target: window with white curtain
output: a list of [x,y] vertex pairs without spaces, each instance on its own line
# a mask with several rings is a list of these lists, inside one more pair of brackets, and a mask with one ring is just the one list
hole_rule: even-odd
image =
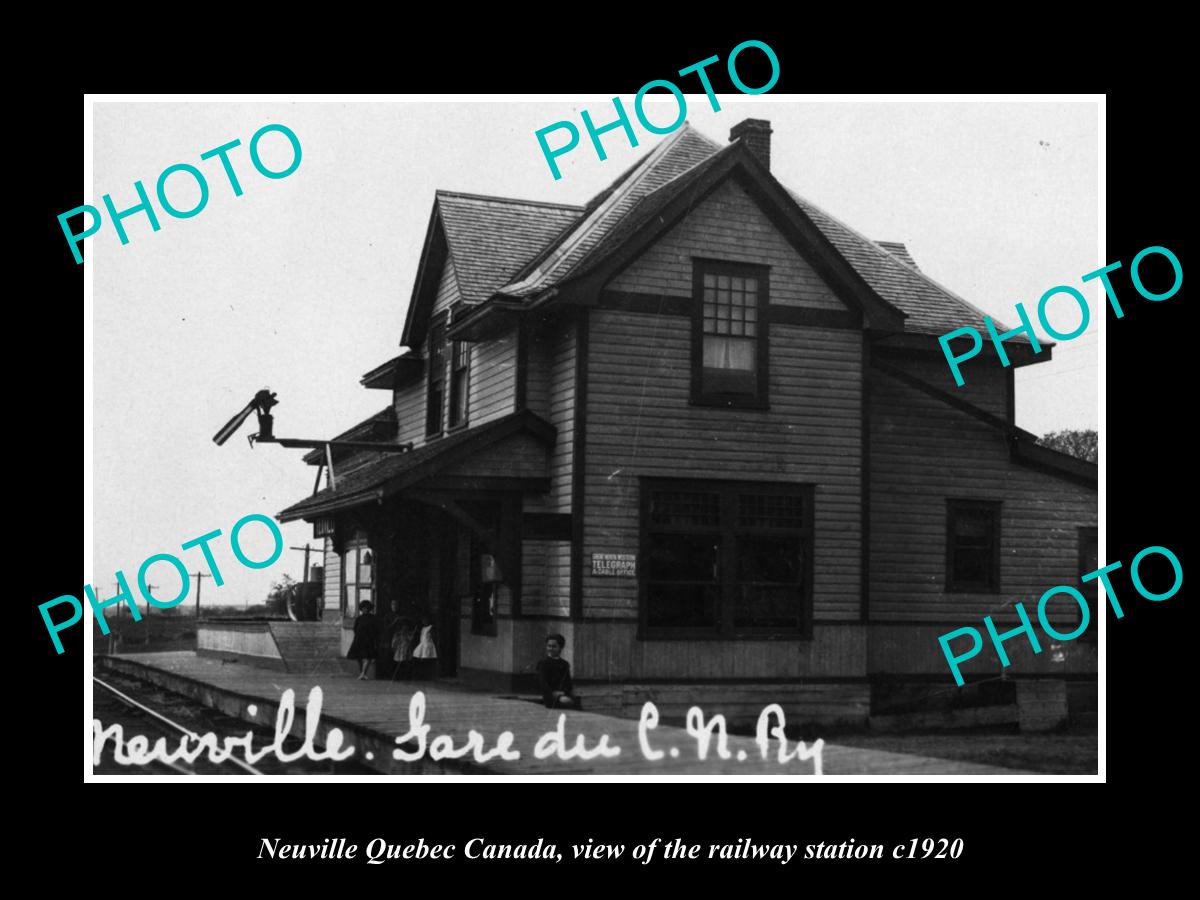
[[767,402],[767,335],[768,267],[706,260],[695,260],[695,369],[693,383],[693,402],[707,405],[765,407]]

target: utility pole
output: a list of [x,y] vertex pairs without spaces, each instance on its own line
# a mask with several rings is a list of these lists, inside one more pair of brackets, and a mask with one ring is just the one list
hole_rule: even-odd
[[[151,628],[150,617],[151,602],[147,599],[147,607],[145,621],[146,621],[145,638],[145,645],[149,646],[150,640],[150,632]],[[146,585],[147,598],[152,597],[152,591],[158,587],[157,585]]]
[[[110,653],[114,650],[113,642],[114,633],[118,640],[123,638],[120,627],[121,617],[121,612],[122,604],[118,603],[116,606],[116,612],[117,628],[110,632]],[[120,593],[121,587],[119,582],[114,582],[114,596]]]
[[198,570],[194,573],[196,580],[196,619],[198,624],[200,617],[200,605],[202,578],[206,577],[210,578],[214,576],[202,573]]
[[[114,655],[116,640],[119,636],[119,628],[110,629],[109,636],[109,655]],[[119,627],[121,616],[121,604],[118,603],[116,607],[116,618],[117,624]],[[114,597],[120,590],[120,584],[114,581]],[[107,617],[107,613],[103,614]]]
[[296,551],[304,551],[304,567],[301,582],[307,582],[309,579],[309,568],[310,552],[313,548],[306,542],[305,547],[290,547],[289,549]]

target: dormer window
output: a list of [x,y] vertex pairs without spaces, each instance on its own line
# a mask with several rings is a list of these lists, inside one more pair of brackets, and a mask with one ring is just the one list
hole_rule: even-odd
[[693,379],[692,402],[696,404],[763,409],[768,406],[768,336],[769,268],[764,266],[696,259],[694,263]]

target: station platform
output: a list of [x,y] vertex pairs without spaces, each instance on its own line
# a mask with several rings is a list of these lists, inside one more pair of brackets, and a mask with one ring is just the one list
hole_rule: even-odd
[[[559,775],[627,775],[659,777],[700,775],[813,776],[816,757],[797,756],[797,741],[787,740],[788,762],[779,762],[780,740],[771,735],[765,757],[754,736],[728,735],[729,759],[719,758],[715,734],[704,760],[699,758],[697,737],[684,728],[663,724],[644,730],[650,749],[663,757],[651,760],[641,746],[638,721],[583,711],[565,710],[565,749],[572,749],[580,735],[586,748],[593,749],[607,736],[607,746],[621,748],[619,756],[563,759],[556,754],[539,760],[533,750],[541,737],[558,729],[560,713],[528,699],[465,690],[435,682],[363,681],[337,670],[305,675],[276,671],[188,651],[95,656],[96,676],[110,670],[137,677],[249,722],[274,729],[281,697],[287,688],[295,691],[295,717],[290,733],[303,739],[306,731],[305,709],[312,686],[321,687],[323,703],[315,739],[321,746],[330,728],[342,729],[345,744],[356,747],[355,758],[382,773],[398,775],[445,774],[493,776]],[[983,776],[1029,774],[1022,771],[942,759],[825,743],[820,751],[821,775]],[[492,750],[502,732],[513,732],[512,749],[520,752],[520,759],[476,762],[472,753],[458,759],[433,760],[428,752],[418,760],[395,759],[396,738],[410,732],[410,700],[416,691],[425,693],[424,723],[429,726],[427,741],[448,734],[456,749],[466,745],[471,728],[482,735],[482,751]],[[702,709],[706,721],[721,710]],[[416,747],[413,741],[398,748],[408,753]],[[812,753],[816,735],[805,742]]]

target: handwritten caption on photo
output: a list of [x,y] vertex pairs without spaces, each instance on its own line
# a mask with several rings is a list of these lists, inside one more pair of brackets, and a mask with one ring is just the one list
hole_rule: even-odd
[[[1037,617],[1043,631],[1054,641],[1070,642],[1084,634],[1090,622],[1091,614],[1087,600],[1077,588],[1067,585],[1059,585],[1044,592],[1037,605]],[[1138,553],[1131,562],[1129,572],[1134,588],[1143,597],[1152,601],[1164,601],[1175,595],[1181,589],[1183,578],[1182,566],[1177,556],[1166,547],[1150,546]],[[964,681],[959,668],[960,664],[978,655],[983,648],[982,636],[978,629],[968,626],[943,634],[937,638],[957,684],[962,687]],[[1002,634],[998,633],[991,616],[984,616],[983,621],[1002,667],[1007,668],[1011,663],[1004,647],[1005,642],[1024,633],[1028,639],[1035,655],[1043,651],[1027,612],[1021,602],[1015,602],[1014,607],[1022,624]],[[1139,567],[1144,559],[1151,554],[1163,556],[1169,561],[1173,571],[1174,583],[1167,591],[1159,593],[1148,590],[1140,577]],[[1050,601],[1063,594],[1070,596],[1080,608],[1080,622],[1074,631],[1062,633],[1053,628],[1047,619],[1046,610]],[[1110,573],[1122,568],[1122,563],[1118,561],[1081,576],[1081,582],[1086,583],[1097,580],[1103,585],[1106,596],[1118,619],[1124,618],[1124,612],[1109,577]],[[961,636],[971,636],[972,648],[961,654],[951,654],[950,642]]]
[[[188,163],[176,163],[165,168],[157,179],[156,192],[161,207],[169,216],[179,219],[192,218],[204,210],[208,203],[210,194],[208,183],[200,169]],[[289,177],[299,166],[303,155],[299,139],[291,129],[281,124],[268,124],[257,130],[250,140],[249,155],[254,168],[264,177],[274,180]],[[78,265],[84,262],[78,244],[101,231],[104,219],[99,209],[91,204],[84,204],[58,216],[58,221]],[[140,203],[118,212],[110,194],[104,194],[102,200],[122,246],[131,242],[122,221],[139,212],[144,212],[153,232],[161,231],[161,224],[141,179],[134,181],[133,187]],[[274,170],[266,166],[258,149],[263,136],[273,132],[284,134],[291,146],[292,160],[284,169]],[[167,178],[176,173],[185,173],[195,180],[198,196],[194,206],[187,210],[178,208],[168,200],[166,190]],[[245,193],[229,157],[229,152],[242,145],[239,138],[199,154],[201,161],[219,158],[235,198]],[[78,233],[72,231],[68,220],[79,214],[92,217],[92,224]]]
[[[654,860],[723,860],[774,861],[785,866],[804,849],[803,860],[886,859],[885,845],[860,842],[854,837],[839,843],[824,841],[814,844],[759,843],[748,837],[729,843],[686,844],[681,838],[653,840],[632,845],[597,842],[593,837],[583,844],[569,844],[571,857],[541,837],[535,843],[515,844],[497,844],[480,837],[470,839],[462,845],[427,843],[420,837],[416,843],[393,844],[382,838],[373,839],[365,845],[360,857],[358,844],[349,843],[343,838],[326,838],[319,844],[290,844],[281,839],[263,837],[257,858],[264,860],[361,860],[378,865],[390,861],[484,860],[575,861],[619,861],[629,852],[630,857],[644,865]],[[959,859],[966,847],[963,838],[912,838],[910,842],[892,846],[890,855],[893,860]]]
[[[162,609],[172,608],[183,602],[189,596],[191,577],[183,561],[171,553],[157,553],[144,560],[137,573],[137,583],[140,593],[147,604]],[[272,518],[262,514],[250,514],[238,520],[233,526],[229,541],[235,557],[242,565],[255,570],[268,568],[281,557],[284,547],[282,533]],[[79,623],[84,615],[81,601],[73,595],[62,595],[38,606],[38,608],[58,654],[65,651],[58,633]],[[109,629],[103,609],[123,602],[128,606],[133,621],[140,621],[142,617],[123,571],[118,569],[114,575],[118,593],[107,600],[99,601],[91,584],[85,585],[83,591],[102,634],[109,635]],[[262,522],[269,529],[274,545],[271,554],[263,561],[250,560],[240,545],[241,530],[250,522]],[[151,566],[164,561],[174,567],[181,580],[179,593],[172,601],[161,601],[153,596],[147,578]],[[199,547],[209,568],[209,573],[216,587],[223,586],[224,579],[208,544],[223,534],[219,528],[181,544],[182,551]],[[68,620],[56,623],[51,618],[50,609],[65,604],[73,606],[73,614]]]
[[[1067,341],[1080,337],[1089,326],[1091,315],[1087,300],[1078,289],[1060,284],[1044,292],[1037,305],[1038,319],[1044,331],[1056,340]],[[1157,302],[1172,298],[1182,287],[1182,267],[1176,255],[1166,247],[1151,246],[1144,249],[1133,258],[1128,272],[1134,287],[1144,299]],[[961,387],[966,383],[960,371],[960,364],[978,355],[983,347],[982,336],[976,328],[967,325],[941,335],[938,340],[957,386]],[[993,318],[984,314],[984,324],[1002,366],[1008,368],[1011,364],[1003,342],[1023,333],[1028,338],[1033,354],[1039,354],[1042,348],[1023,304],[1019,302],[1014,307],[1022,325],[998,335]],[[1070,332],[1059,332],[1047,319],[1047,307],[1051,299],[1062,294],[1070,296],[1079,307],[1081,317],[1078,326]],[[1151,255],[1165,257],[1173,272],[1173,282],[1170,288],[1159,293],[1149,290],[1143,282],[1140,268],[1144,260]],[[1123,267],[1119,260],[1080,277],[1084,283],[1097,279],[1103,284],[1107,297],[1117,319],[1123,318],[1125,314],[1110,278],[1111,273]],[[960,337],[970,338],[971,347],[959,353],[952,352],[951,342]]]
[[[100,765],[107,741],[113,741],[113,761],[123,766],[140,766],[158,762],[194,762],[204,752],[213,764],[231,760],[236,749],[242,750],[242,760],[251,765],[271,753],[284,764],[304,758],[313,761],[344,761],[355,754],[355,746],[343,746],[345,735],[340,728],[329,728],[322,751],[314,746],[323,702],[323,689],[314,685],[309,694],[305,714],[305,740],[296,751],[283,750],[295,720],[295,692],[289,688],[282,692],[275,723],[275,741],[256,750],[253,745],[254,732],[221,738],[211,732],[194,738],[185,734],[173,750],[168,748],[166,738],[158,738],[152,747],[145,735],[126,738],[120,723],[105,727],[99,719],[93,719],[93,765]],[[485,736],[475,729],[468,730],[466,741],[458,746],[453,735],[441,734],[430,739],[431,726],[425,722],[426,696],[419,690],[409,699],[409,731],[395,738],[394,761],[415,762],[427,757],[434,761],[470,757],[474,763],[486,763],[496,759],[514,761],[522,758],[521,750],[513,747],[516,736],[508,729],[499,735],[490,749],[485,749]],[[764,761],[772,758],[772,738],[779,742],[773,758],[781,765],[812,760],[812,775],[823,775],[823,739],[816,740],[810,748],[801,740],[790,750],[783,709],[776,703],[763,708],[756,725],[755,741]],[[604,734],[590,748],[582,733],[569,745],[566,730],[566,714],[559,714],[556,728],[539,736],[532,749],[535,759],[584,760],[619,757],[624,750]],[[714,745],[718,759],[746,761],[748,755],[744,750],[730,751],[724,717],[718,714],[706,721],[702,709],[693,705],[686,715],[686,733],[695,740],[696,759],[704,761]],[[680,756],[679,748],[655,746],[651,734],[659,725],[659,714],[653,702],[644,703],[638,723],[638,749],[647,761]],[[251,718],[258,713],[256,705],[246,708]],[[369,762],[375,755],[367,750],[363,758]]]

